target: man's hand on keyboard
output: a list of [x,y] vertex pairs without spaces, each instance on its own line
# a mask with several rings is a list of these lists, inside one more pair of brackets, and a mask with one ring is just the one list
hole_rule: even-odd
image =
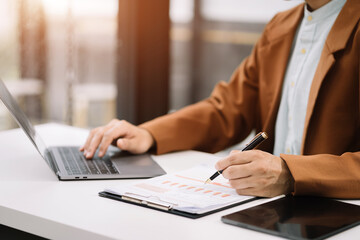
[[114,119],[108,124],[104,126],[93,129],[90,133],[84,145],[80,149],[80,151],[84,152],[84,155],[87,159],[91,159],[98,148],[99,148],[98,156],[100,157],[104,156],[110,144],[112,144],[116,146],[122,150],[128,151],[135,154],[139,154],[147,152],[155,143],[154,139],[150,133],[146,130],[133,125],[129,123],[124,120],[120,120]]

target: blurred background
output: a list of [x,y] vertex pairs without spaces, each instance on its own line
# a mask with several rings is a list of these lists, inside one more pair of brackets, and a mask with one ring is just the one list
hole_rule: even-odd
[[[23,0],[0,0],[0,76],[33,123],[57,122],[87,128],[106,124],[113,118],[125,119],[135,124],[149,120],[205,98],[210,94],[215,84],[221,80],[228,81],[233,71],[250,52],[268,21],[279,11],[283,11],[301,3],[303,1],[265,0]],[[0,103],[0,130],[17,127],[4,106]]]

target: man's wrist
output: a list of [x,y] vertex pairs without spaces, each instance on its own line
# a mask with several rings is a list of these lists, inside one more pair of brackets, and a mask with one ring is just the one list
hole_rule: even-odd
[[291,173],[291,172],[286,163],[283,159],[281,159],[282,161],[281,166],[282,164],[282,173],[284,181],[285,191],[284,193],[286,194],[294,192],[294,185],[295,181]]

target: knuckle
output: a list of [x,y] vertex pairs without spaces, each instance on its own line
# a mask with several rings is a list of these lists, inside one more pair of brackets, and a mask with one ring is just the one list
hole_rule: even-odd
[[235,154],[241,152],[238,150],[231,150],[230,154]]
[[237,194],[242,195],[248,195],[244,193],[246,192],[242,189],[236,189]]
[[262,175],[266,175],[267,173],[267,168],[263,165],[259,165],[257,168],[257,170],[258,174]]
[[92,129],[91,132],[94,136],[95,135],[100,133],[103,132],[104,127],[103,129],[103,127],[99,127]]
[[106,131],[103,135],[103,139],[106,140],[112,139],[112,132],[110,131]]
[[104,134],[101,132],[96,132],[94,136],[94,138],[102,138]]
[[252,150],[248,151],[244,151],[243,153],[244,157],[245,158],[252,161],[257,158],[257,153],[255,151],[257,150]]
[[231,166],[227,168],[225,172],[226,172],[226,176],[227,175],[229,179],[233,177],[234,176],[236,171],[234,167]]
[[256,155],[260,154],[261,151],[257,149],[253,149],[251,152],[252,154],[256,154]]
[[125,120],[120,120],[119,123],[123,125],[125,125],[129,123]]
[[116,123],[120,120],[113,118],[109,123],[109,125]]
[[238,176],[242,174],[240,170],[243,169],[236,166],[231,166],[226,169],[227,171],[227,179],[237,179],[240,177]]
[[115,124],[116,127],[123,127],[127,125],[129,123],[125,120],[118,120]]
[[91,135],[95,135],[97,133],[98,129],[99,128],[95,128],[91,130],[90,133]]
[[256,159],[258,156],[258,152],[257,151],[259,150],[252,150],[244,152],[245,153],[246,153],[248,158],[252,159]]
[[228,159],[228,160],[231,166],[232,165],[236,164],[236,157],[233,155],[231,155]]

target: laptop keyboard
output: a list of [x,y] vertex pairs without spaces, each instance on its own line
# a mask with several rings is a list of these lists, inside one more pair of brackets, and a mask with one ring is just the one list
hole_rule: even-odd
[[119,173],[108,156],[101,158],[94,157],[92,160],[87,160],[77,147],[57,147],[58,150],[61,156],[66,170],[69,175],[75,175],[106,174],[115,174]]

